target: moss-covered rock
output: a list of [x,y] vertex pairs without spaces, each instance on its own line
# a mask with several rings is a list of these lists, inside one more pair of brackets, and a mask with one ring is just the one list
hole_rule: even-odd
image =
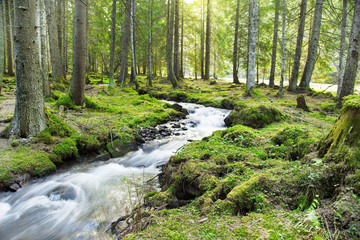
[[64,141],[56,145],[55,149],[54,150],[54,154],[55,154],[61,158],[61,160],[65,160],[63,161],[69,160],[75,158],[79,156],[78,150],[76,146],[76,142],[74,139],[70,138],[66,138]]
[[138,146],[135,139],[130,139],[126,140],[122,139],[115,139],[115,140],[107,144],[107,149],[110,154],[112,158],[122,157],[123,156],[129,152],[138,150]]
[[73,129],[63,122],[61,118],[53,113],[51,110],[47,109],[46,109],[45,113],[47,118],[47,127],[44,131],[50,132],[49,133],[53,136],[58,136],[63,138],[65,137],[69,137],[74,131]]
[[248,108],[238,111],[232,111],[229,116],[225,120],[226,126],[232,126],[240,124],[254,128],[262,128],[269,124],[283,120],[285,117],[285,115],[275,107],[264,105],[259,105],[261,106]]
[[101,144],[95,135],[85,134],[82,134],[78,135],[71,137],[76,140],[76,145],[78,149],[79,154],[83,154],[81,155],[97,152],[100,150],[101,146]]

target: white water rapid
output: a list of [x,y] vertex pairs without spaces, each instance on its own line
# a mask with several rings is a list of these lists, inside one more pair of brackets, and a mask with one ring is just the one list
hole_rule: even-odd
[[[0,240],[19,240],[94,239],[102,238],[101,233],[105,230],[109,223],[127,212],[142,195],[141,189],[145,188],[147,180],[159,173],[160,169],[156,166],[165,163],[180,148],[190,140],[199,140],[217,130],[225,129],[224,120],[229,111],[215,108],[208,108],[198,105],[185,103],[181,105],[189,111],[190,115],[185,119],[180,121],[181,129],[173,129],[178,133],[163,139],[145,143],[138,151],[129,153],[123,157],[103,162],[97,162],[77,165],[69,169],[26,185],[15,193],[0,193]],[[152,188],[156,189],[156,185],[152,183]],[[171,127],[170,123],[165,126]]]

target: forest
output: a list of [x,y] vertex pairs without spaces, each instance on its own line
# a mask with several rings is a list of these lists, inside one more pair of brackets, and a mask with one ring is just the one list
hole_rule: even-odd
[[266,1],[212,0],[0,0],[0,239],[335,239],[360,239],[360,75],[358,70],[360,43],[360,0],[272,0]]

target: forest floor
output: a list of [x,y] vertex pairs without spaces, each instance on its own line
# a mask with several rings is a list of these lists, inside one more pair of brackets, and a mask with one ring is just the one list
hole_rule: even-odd
[[[359,213],[360,203],[359,190],[356,186],[344,185],[335,189],[335,185],[342,184],[330,164],[318,157],[317,146],[333,127],[341,112],[337,108],[332,94],[312,91],[299,94],[285,92],[282,98],[277,97],[277,90],[260,85],[255,89],[251,97],[245,96],[245,86],[221,81],[206,81],[190,79],[180,80],[180,87],[174,90],[164,78],[155,79],[153,87],[148,87],[144,76],[137,77],[141,88],[135,92],[132,86],[111,89],[107,88],[108,78],[98,74],[90,74],[86,92],[87,98],[84,109],[74,106],[67,94],[69,81],[52,83],[53,97],[46,99],[48,127],[31,141],[10,141],[6,147],[4,139],[0,151],[0,184],[3,189],[15,182],[20,184],[24,174],[39,177],[52,172],[57,168],[73,162],[80,157],[99,155],[106,157],[120,156],[131,150],[142,140],[139,136],[142,130],[184,116],[169,105],[157,99],[196,103],[209,106],[233,110],[227,122],[228,128],[202,140],[191,143],[179,151],[163,169],[163,174],[161,178],[162,192],[148,193],[145,199],[147,209],[135,209],[131,225],[113,227],[114,233],[128,239],[283,239],[316,239],[357,238],[360,231]],[[5,94],[0,101],[0,120],[11,117],[13,106],[13,79],[5,80]],[[310,112],[297,108],[298,96],[305,96]],[[115,151],[114,144],[120,149]]]

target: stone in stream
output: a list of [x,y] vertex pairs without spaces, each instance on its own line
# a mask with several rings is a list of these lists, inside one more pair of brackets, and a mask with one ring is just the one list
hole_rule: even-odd
[[176,111],[184,113],[185,115],[189,115],[189,114],[188,110],[187,110],[180,105],[176,103],[174,104],[170,107],[176,110]]
[[14,192],[15,192],[21,188],[22,186],[18,183],[14,183],[12,184],[8,187],[9,191]]

